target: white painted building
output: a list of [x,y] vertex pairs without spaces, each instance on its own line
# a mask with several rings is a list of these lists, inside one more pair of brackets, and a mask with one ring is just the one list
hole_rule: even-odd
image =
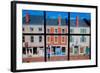
[[90,28],[88,27],[70,27],[70,33],[73,34],[90,34]]
[[90,51],[90,36],[88,35],[83,35],[86,34],[90,34],[90,24],[87,24],[84,20],[80,20],[79,21],[78,16],[76,16],[76,20],[71,20],[70,25],[70,34],[81,34],[79,35],[70,35],[70,54],[75,56],[76,55],[89,55]]
[[[88,53],[86,52],[90,53],[89,52],[87,49],[87,46],[89,50],[90,48],[90,36],[70,36],[70,50],[71,48],[70,54],[73,55],[84,55]],[[76,54],[75,52],[76,50]]]
[[[26,18],[27,19],[23,18],[22,32],[23,34],[22,40],[23,38],[22,42],[23,40],[23,45],[22,43],[23,49],[23,58],[35,57],[39,58],[37,57],[44,57],[44,36],[42,35],[34,35],[40,33],[44,33],[44,25],[43,16],[31,16],[27,15]],[[26,23],[25,19],[26,20],[29,22]]]
[[[44,54],[44,36],[39,35],[41,36],[34,35],[36,36],[32,35],[25,35],[24,38],[25,38],[25,42],[23,42],[23,47],[25,47],[27,49],[31,49],[32,50],[31,55],[32,57],[35,56],[33,57],[38,57],[42,56],[43,58]],[[28,48],[24,45],[27,43],[28,43]],[[27,58],[30,54],[28,55],[27,53],[26,55]],[[27,50],[25,51],[27,52]],[[36,54],[34,54],[34,53],[35,53]]]
[[31,25],[33,24],[27,25],[29,24],[25,24],[22,26],[23,28],[22,27],[23,33],[44,33],[44,25],[39,25],[35,24]]

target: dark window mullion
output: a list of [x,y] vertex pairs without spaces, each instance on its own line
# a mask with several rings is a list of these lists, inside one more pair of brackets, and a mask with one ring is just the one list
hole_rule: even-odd
[[44,49],[45,49],[44,53],[44,57],[45,63],[47,61],[46,56],[46,11],[44,11]]
[[68,60],[70,60],[70,12],[68,12]]

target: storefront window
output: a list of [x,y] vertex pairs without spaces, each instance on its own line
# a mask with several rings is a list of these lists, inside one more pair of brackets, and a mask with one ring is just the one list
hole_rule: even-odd
[[34,47],[33,50],[33,54],[37,54],[37,47]]

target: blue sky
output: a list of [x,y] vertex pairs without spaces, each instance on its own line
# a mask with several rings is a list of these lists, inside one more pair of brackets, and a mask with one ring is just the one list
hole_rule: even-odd
[[[54,19],[58,18],[59,15],[61,18],[68,18],[68,13],[66,12],[58,12],[48,11],[46,12],[47,18],[56,18]],[[43,15],[43,11],[39,11],[31,10],[23,10],[22,13],[23,17],[27,14],[25,13],[29,13],[31,15]]]
[[27,14],[25,13],[29,13],[31,15],[41,15],[39,16],[43,15],[43,11],[30,10],[22,10],[22,13],[23,17]]
[[[66,12],[57,12],[51,11],[47,11],[46,14],[46,18],[52,18],[57,19],[59,15],[60,17],[66,19],[64,18],[68,18],[68,13]],[[71,12],[70,15],[71,20],[72,19],[76,19],[76,16],[79,16],[79,19],[84,19],[82,18],[90,19],[91,18],[91,14],[89,13],[82,13],[76,12],[78,13],[74,12]],[[29,13],[31,15],[37,15],[41,16],[42,15],[43,17],[43,11],[39,11],[31,10],[22,10],[22,13],[23,17],[27,14],[25,13]]]
[[82,13],[76,12],[78,13],[74,12],[71,12],[70,15],[71,20],[72,19],[76,19],[76,15],[77,17],[78,15],[79,19],[87,18],[85,19],[91,19],[91,14],[89,13]]
[[66,12],[57,12],[49,11],[46,13],[47,17],[48,18],[52,18],[57,19],[60,15],[60,17],[66,19],[64,18],[68,18],[68,13]]

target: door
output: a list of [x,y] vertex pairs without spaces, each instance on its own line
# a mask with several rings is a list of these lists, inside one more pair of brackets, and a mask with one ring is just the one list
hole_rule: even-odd
[[79,54],[79,47],[78,46],[74,46],[74,54],[77,55]]

